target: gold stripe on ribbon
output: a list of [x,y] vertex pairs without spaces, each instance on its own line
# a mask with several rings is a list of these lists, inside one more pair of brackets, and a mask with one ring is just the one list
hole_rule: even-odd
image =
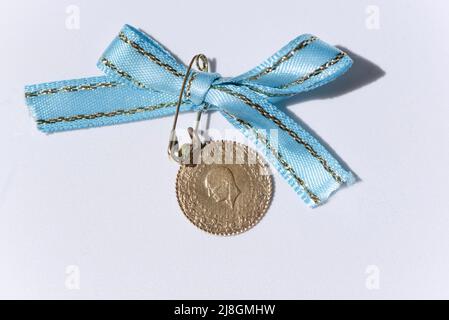
[[270,150],[275,157],[285,170],[289,172],[295,180],[303,189],[312,200],[315,204],[319,205],[320,201],[319,197],[312,192],[308,187],[304,180],[301,179],[295,171],[288,163],[283,157],[279,150],[275,150],[271,145],[269,141],[262,133],[257,131],[251,124],[245,121],[226,111],[222,110],[222,112],[237,122],[248,130],[252,131],[257,139],[261,141],[265,145],[268,150]]
[[121,109],[109,112],[100,112],[92,114],[83,114],[66,117],[61,117],[49,119],[41,119],[37,120],[37,124],[40,125],[49,124],[53,124],[61,122],[71,122],[81,120],[90,120],[98,118],[107,117],[111,117],[124,115],[128,116],[143,112],[147,112],[169,107],[174,107],[178,103],[174,102],[170,102],[166,103],[163,103],[151,106],[133,108],[131,109]]
[[228,88],[222,87],[214,87],[216,89],[231,95],[239,99],[246,104],[259,112],[260,114],[274,122],[279,128],[287,132],[294,140],[300,144],[314,157],[321,163],[323,167],[333,178],[336,182],[341,184],[343,181],[341,177],[332,169],[324,158],[319,155],[309,143],[302,138],[294,131],[289,128],[279,119],[265,110],[262,106],[254,102],[250,99],[241,93],[235,92]]
[[301,42],[291,50],[287,53],[281,57],[269,67],[267,67],[257,74],[250,77],[249,80],[256,80],[269,73],[272,72],[278,68],[281,64],[285,62],[291,58],[298,52],[306,47],[311,43],[317,40],[317,37],[313,36]]
[[109,88],[114,87],[119,85],[119,83],[115,82],[101,82],[99,83],[95,83],[78,85],[74,86],[64,86],[59,88],[55,88],[45,89],[37,91],[31,92],[26,92],[25,95],[26,98],[48,95],[54,94],[62,92],[71,92],[84,91],[93,90],[101,88]]
[[178,72],[175,68],[168,64],[163,62],[158,58],[154,55],[148,52],[144,49],[138,44],[130,39],[122,32],[120,32],[119,35],[119,39],[128,44],[137,51],[137,52],[151,60],[153,62],[162,67],[174,75],[178,77],[184,77],[184,73]]

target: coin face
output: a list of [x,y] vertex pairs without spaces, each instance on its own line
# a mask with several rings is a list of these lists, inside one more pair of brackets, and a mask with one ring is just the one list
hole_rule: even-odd
[[219,235],[234,235],[245,231],[251,228],[263,217],[269,206],[272,195],[272,181],[270,173],[265,163],[258,153],[246,146],[235,142],[227,141],[214,141],[209,143],[202,149],[199,163],[192,166],[182,165],[178,173],[176,187],[178,202],[185,216],[195,225],[206,232]]

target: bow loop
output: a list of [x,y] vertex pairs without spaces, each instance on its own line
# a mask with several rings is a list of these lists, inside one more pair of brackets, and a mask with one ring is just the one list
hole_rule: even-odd
[[104,52],[97,65],[104,73],[117,81],[143,89],[148,89],[160,92],[164,92],[177,95],[179,91],[186,72],[186,66],[178,61],[172,54],[165,49],[155,40],[138,30],[126,24],[118,35]]
[[349,69],[352,64],[352,60],[343,52],[337,48],[328,44],[314,36],[309,34],[305,34],[298,37],[289,43],[269,58],[253,69],[241,75],[230,80],[232,83],[246,86],[271,101],[276,101],[291,97],[296,94],[310,90],[331,81]]

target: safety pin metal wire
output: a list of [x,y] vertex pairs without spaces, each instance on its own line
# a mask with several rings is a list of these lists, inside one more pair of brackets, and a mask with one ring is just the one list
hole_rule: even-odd
[[[203,54],[196,54],[192,59],[187,69],[186,73],[184,77],[175,111],[174,119],[172,127],[169,138],[168,149],[168,154],[170,158],[181,164],[183,155],[180,153],[179,146],[179,142],[177,137],[176,132],[177,123],[179,115],[180,107],[182,103],[184,96],[186,84],[192,69],[194,62],[198,70],[204,72],[209,72],[209,66],[207,57]],[[197,113],[194,129],[189,126],[188,131],[193,143],[195,138],[197,135],[200,119],[201,121],[202,110],[200,109]],[[194,143],[192,148],[197,147],[197,144]]]

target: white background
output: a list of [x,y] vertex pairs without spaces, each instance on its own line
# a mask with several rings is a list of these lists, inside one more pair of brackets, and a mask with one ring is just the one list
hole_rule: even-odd
[[[0,1],[1,51],[0,110],[0,298],[236,298],[449,298],[449,286],[448,129],[449,5],[443,1],[178,1],[16,1]],[[228,238],[212,236],[197,229],[186,220],[178,207],[174,191],[177,166],[166,159],[166,140],[172,119],[168,118],[116,126],[46,135],[36,130],[23,101],[23,86],[27,84],[97,75],[96,60],[125,23],[140,27],[160,41],[185,62],[200,51],[216,60],[216,70],[226,76],[239,74],[253,67],[301,33],[313,33],[328,42],[346,49],[355,61],[352,70],[334,83],[287,102],[288,113],[306,124],[334,150],[361,179],[358,183],[335,194],[328,203],[315,210],[308,209],[280,177],[275,175],[276,194],[266,217],[252,230],[239,236]],[[71,10],[69,4],[80,8],[80,29],[72,29]],[[218,113],[210,118],[211,127],[225,129],[231,127]],[[182,115],[182,125],[189,125],[194,115]],[[73,280],[77,274],[72,265],[79,269],[79,290]]]

